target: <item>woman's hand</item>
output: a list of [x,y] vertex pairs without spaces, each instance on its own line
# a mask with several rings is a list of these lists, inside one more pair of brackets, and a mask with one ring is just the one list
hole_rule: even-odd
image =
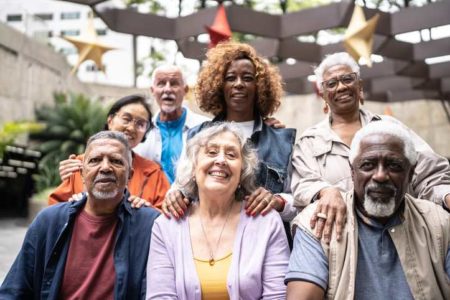
[[311,228],[316,228],[316,237],[320,239],[323,237],[325,242],[328,243],[331,241],[331,235],[333,226],[335,226],[337,238],[337,242],[341,240],[342,234],[346,219],[347,207],[338,189],[333,187],[331,187],[322,189],[319,193],[319,201],[314,214],[310,221]]
[[73,202],[81,200],[85,194],[85,192],[80,192],[82,193],[74,194],[68,199],[68,202]]
[[74,171],[75,172],[81,170],[82,166],[82,162],[80,160],[76,159],[76,155],[75,154],[71,154],[67,160],[64,160],[59,163],[59,173],[62,181],[63,181],[70,177]]
[[134,195],[130,195],[130,196],[128,199],[129,202],[131,202],[131,207],[139,209],[140,208],[143,206],[151,206],[151,203],[142,198],[139,197]]
[[162,204],[162,210],[165,216],[170,219],[170,216],[173,215],[177,219],[183,216],[185,212],[190,204],[189,199],[184,196],[179,190],[169,190],[166,195]]
[[275,128],[286,128],[286,125],[282,123],[282,122],[277,119],[273,117],[268,117],[264,119],[264,122],[267,126]]
[[272,208],[280,212],[282,209],[282,205],[280,201],[270,192],[262,187],[257,188],[251,195],[244,197],[247,202],[246,207],[245,207],[247,215],[255,216],[261,213],[264,217]]

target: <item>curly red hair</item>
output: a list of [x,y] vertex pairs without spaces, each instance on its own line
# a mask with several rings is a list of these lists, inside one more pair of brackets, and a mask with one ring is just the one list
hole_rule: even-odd
[[255,67],[256,73],[256,86],[257,90],[255,102],[257,106],[258,111],[263,118],[271,115],[278,109],[281,103],[281,97],[283,93],[282,82],[278,69],[267,62],[260,56],[256,52],[254,48],[247,44],[229,41],[231,42],[218,43],[218,45],[207,52],[207,62],[200,72],[197,81],[195,88],[195,93],[197,101],[201,110],[215,116],[226,113],[226,105],[223,92],[225,75],[232,61],[243,59],[249,59]]

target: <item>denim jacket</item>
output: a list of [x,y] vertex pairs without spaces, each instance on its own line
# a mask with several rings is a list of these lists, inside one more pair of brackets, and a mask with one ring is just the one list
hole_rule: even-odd
[[[63,203],[49,207],[40,212],[27,231],[22,247],[17,257],[0,288],[0,299],[57,299],[63,275],[74,222],[75,218],[86,202],[87,198],[85,195],[81,201]],[[122,202],[119,206],[117,212],[118,220],[114,253],[114,264],[116,275],[114,291],[114,299],[141,299],[145,297],[146,279],[146,267],[151,233],[153,222],[159,214],[156,210],[149,208],[133,209],[126,200],[130,195],[126,192]]]
[[[290,128],[273,128],[267,125],[262,121],[261,117],[256,117],[254,126],[253,133],[250,139],[258,154],[259,164],[256,176],[257,184],[268,190],[274,194],[284,194],[280,195],[287,201],[285,209],[281,215],[284,220],[289,220],[296,216],[296,212],[290,210],[295,210],[291,204],[293,201],[290,190],[290,180],[292,171],[291,162],[291,158],[295,141],[296,129]],[[215,123],[225,121],[225,115],[219,115],[212,120],[203,123],[189,130],[187,138],[190,139],[203,129]]]

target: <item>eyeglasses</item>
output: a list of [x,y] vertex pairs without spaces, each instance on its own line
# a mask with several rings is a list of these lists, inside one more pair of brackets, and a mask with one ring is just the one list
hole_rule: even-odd
[[150,125],[150,123],[146,120],[133,118],[130,114],[126,113],[120,115],[116,113],[115,116],[117,116],[119,121],[123,126],[128,126],[132,121],[137,131],[144,132],[145,132],[149,129]]
[[340,76],[338,76],[322,82],[322,87],[328,91],[334,91],[337,87],[339,83],[340,82],[346,86],[350,86],[354,84],[356,81],[357,77],[358,77],[356,72],[351,72],[353,73],[344,74]]

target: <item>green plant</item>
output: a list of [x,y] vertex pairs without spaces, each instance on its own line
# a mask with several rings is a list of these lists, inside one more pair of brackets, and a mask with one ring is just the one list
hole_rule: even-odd
[[47,106],[40,107],[36,111],[36,117],[38,121],[45,126],[45,130],[30,136],[34,139],[40,142],[38,149],[43,155],[38,167],[39,172],[34,177],[37,191],[41,191],[45,188],[58,185],[60,181],[58,170],[60,161],[66,159],[71,154],[84,153],[86,140],[93,134],[101,130],[105,123],[107,112],[105,108],[100,102],[92,100],[80,94],[71,94],[56,93],[54,96],[55,103],[53,107]]
[[14,121],[16,122],[7,122],[2,125],[0,129],[0,158],[2,158],[5,150],[6,146],[14,143],[15,141],[20,135],[29,133],[38,132],[42,130],[43,126],[40,124],[32,122],[20,122]]

